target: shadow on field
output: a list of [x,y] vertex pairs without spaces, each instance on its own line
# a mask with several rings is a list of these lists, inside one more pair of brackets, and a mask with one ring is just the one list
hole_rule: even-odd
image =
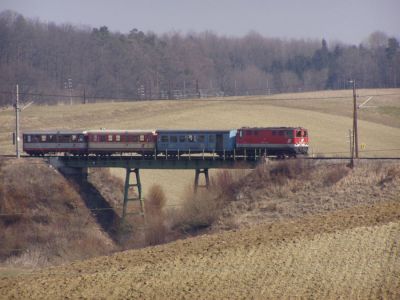
[[116,242],[118,242],[118,225],[121,221],[121,217],[118,215],[114,209],[93,184],[82,177],[72,176],[64,174],[65,177],[75,184],[76,188],[88,209],[91,210],[93,216],[104,231]]

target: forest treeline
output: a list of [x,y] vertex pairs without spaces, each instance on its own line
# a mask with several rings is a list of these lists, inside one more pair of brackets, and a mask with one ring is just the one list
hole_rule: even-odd
[[55,103],[62,100],[87,98],[98,99],[116,98],[127,99],[158,99],[234,95],[248,95],[330,89],[347,89],[349,79],[355,79],[359,88],[369,88],[400,87],[400,49],[398,40],[381,32],[374,32],[361,45],[349,45],[338,43],[329,46],[325,40],[288,40],[264,37],[254,31],[242,37],[229,37],[217,35],[211,32],[195,33],[168,33],[160,35],[135,29],[126,34],[110,32],[106,26],[95,28],[65,24],[58,24],[29,19],[12,11],[0,12],[0,105],[11,104],[16,83],[19,84],[22,100],[33,100],[44,103]]

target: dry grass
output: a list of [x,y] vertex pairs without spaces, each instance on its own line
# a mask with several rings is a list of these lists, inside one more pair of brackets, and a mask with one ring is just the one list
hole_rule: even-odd
[[39,266],[49,264],[57,264],[72,260],[85,258],[108,253],[114,249],[113,244],[98,227],[77,193],[66,180],[53,169],[39,160],[21,161],[9,160],[3,164],[0,171],[2,180],[0,191],[0,248],[0,259],[7,264],[29,266]]
[[91,168],[89,174],[88,179],[97,189],[113,208],[118,212],[122,209],[124,190],[124,184],[123,180],[119,177],[115,176],[111,173],[110,169],[104,168]]
[[218,217],[224,204],[222,198],[207,190],[199,190],[196,194],[191,187],[187,187],[182,202],[181,207],[170,210],[168,215],[169,223],[171,228],[185,234],[194,234],[211,226]]
[[154,245],[161,244],[165,242],[167,237],[167,232],[165,216],[164,207],[166,203],[166,198],[161,186],[157,185],[153,185],[150,189],[148,195],[145,200],[146,224],[145,233],[145,237],[146,245]]
[[333,164],[305,161],[286,161],[284,162],[270,163],[259,167],[240,182],[241,187],[233,197],[234,201],[228,203],[215,227],[226,228],[225,221],[230,224],[232,219],[236,219],[236,225],[245,226],[262,222],[274,221],[284,219],[302,217],[306,215],[330,211],[359,205],[376,203],[384,201],[399,200],[400,190],[400,165],[388,162],[359,163],[354,169],[350,169],[344,164]]

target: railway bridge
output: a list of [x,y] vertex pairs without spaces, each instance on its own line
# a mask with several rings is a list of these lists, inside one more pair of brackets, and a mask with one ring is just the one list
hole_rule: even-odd
[[[191,169],[195,171],[194,188],[196,192],[199,187],[209,188],[209,169],[238,169],[242,168],[250,169],[254,168],[263,160],[262,156],[228,159],[213,156],[207,157],[178,157],[173,159],[165,158],[150,158],[146,159],[141,157],[129,156],[90,156],[86,157],[68,156],[50,156],[47,161],[65,175],[74,177],[79,181],[87,181],[88,170],[91,168],[122,168],[126,170],[124,190],[124,194],[122,214],[122,221],[128,214],[128,203],[132,201],[138,201],[140,204],[140,214],[144,216],[144,203],[142,195],[142,184],[140,178],[140,169],[165,169],[186,170]],[[204,175],[205,185],[199,185],[199,181],[200,175]],[[136,189],[137,196],[131,197],[132,189]]]

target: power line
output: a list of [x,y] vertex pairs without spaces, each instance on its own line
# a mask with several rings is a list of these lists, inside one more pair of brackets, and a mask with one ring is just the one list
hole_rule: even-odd
[[[267,96],[269,98],[261,99],[234,99],[224,100],[218,99],[214,100],[206,98],[195,98],[198,99],[202,99],[202,101],[265,101],[282,101],[305,100],[317,100],[340,99],[345,99],[347,100],[351,98],[351,96],[336,96],[314,97],[294,97],[287,98],[275,97],[271,97]],[[48,97],[73,98],[77,98],[82,99],[85,97],[87,99],[117,100],[143,101],[151,101],[147,100],[129,97],[99,96],[77,95],[48,94],[40,93],[21,93],[20,91],[19,95],[22,96]],[[364,97],[372,97],[395,96],[400,95],[400,93],[391,93],[389,94],[378,94],[358,95],[357,98]],[[14,95],[13,92],[0,91],[0,94]],[[171,100],[178,100],[176,99],[151,99],[154,100],[166,101]],[[259,96],[265,97],[266,95],[254,95],[246,96],[251,98]],[[215,96],[215,98],[223,98],[232,97],[234,96]],[[245,96],[238,96],[241,97],[247,97]]]

